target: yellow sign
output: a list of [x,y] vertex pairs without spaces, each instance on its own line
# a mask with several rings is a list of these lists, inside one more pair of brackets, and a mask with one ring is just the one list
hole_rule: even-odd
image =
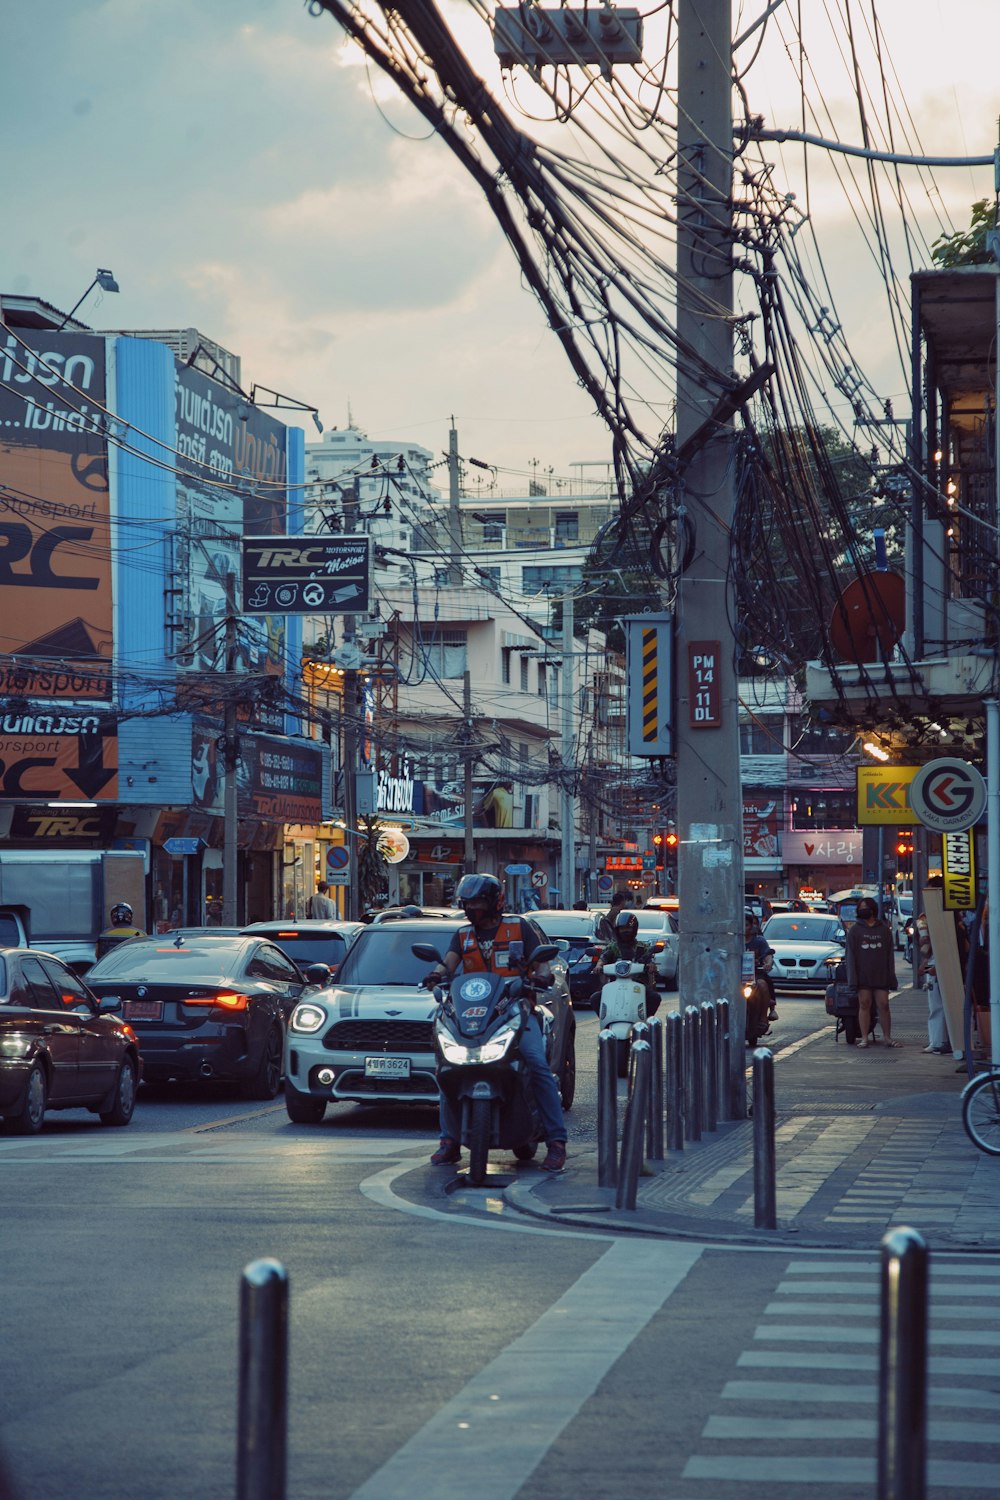
[[876,825],[910,826],[919,824],[920,820],[909,806],[909,788],[920,766],[879,765],[861,765],[857,766],[857,822],[859,826]]
[[973,829],[942,834],[942,843],[943,905],[946,910],[974,910],[976,905],[975,845]]

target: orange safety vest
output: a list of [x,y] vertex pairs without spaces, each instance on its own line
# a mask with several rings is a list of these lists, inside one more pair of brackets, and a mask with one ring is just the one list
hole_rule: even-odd
[[480,947],[474,929],[471,925],[460,929],[461,962],[464,973],[491,972],[507,975],[518,973],[509,964],[509,950],[511,941],[523,939],[520,919],[501,921],[494,936],[491,960],[487,960]]

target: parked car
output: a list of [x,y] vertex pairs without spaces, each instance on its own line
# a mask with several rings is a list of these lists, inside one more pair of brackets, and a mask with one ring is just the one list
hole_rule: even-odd
[[0,948],[0,1115],[12,1132],[32,1135],[42,1128],[46,1109],[86,1108],[98,1114],[103,1125],[124,1127],[131,1120],[142,1069],[137,1038],[133,1030],[60,959],[39,949]]
[[761,924],[770,918],[778,907],[772,904],[771,899],[756,893],[745,895],[744,902],[745,909],[749,909]]
[[905,935],[907,920],[914,916],[913,899],[913,892],[900,892],[895,899],[891,916],[891,926],[893,934],[894,947],[897,951],[904,950],[906,946]]
[[336,974],[352,941],[363,929],[364,923],[328,919],[308,919],[300,921],[287,920],[252,923],[242,931],[247,935],[265,938],[279,946],[303,971],[310,965],[318,963],[325,964],[329,968],[331,977]]
[[557,944],[564,952],[571,998],[574,1005],[592,1005],[596,1011],[602,983],[602,975],[599,958],[604,945],[598,933],[601,914],[593,910],[583,911],[576,909],[548,909],[537,914],[536,921],[548,940]]
[[[436,1105],[439,1100],[431,1026],[437,1003],[422,981],[430,966],[411,952],[415,943],[431,944],[443,955],[463,921],[452,918],[412,918],[367,925],[352,944],[333,985],[303,999],[296,1007],[289,1023],[285,1054],[285,1099],[289,1118],[296,1123],[319,1123],[329,1103],[346,1101],[368,1103],[391,1101]],[[564,1107],[569,1108],[575,1084],[575,1024],[564,962],[552,961],[555,984],[545,999],[554,1026],[553,1069],[560,1081]],[[536,924],[532,923],[540,944],[548,940]]]
[[773,965],[770,974],[776,989],[825,989],[832,979],[835,966],[845,957],[846,929],[835,914],[789,912],[772,916],[762,929],[764,937],[774,951]]
[[638,939],[650,945],[658,985],[672,987],[677,980],[679,953],[679,922],[676,908],[652,908],[648,906],[634,912],[638,922]]
[[213,1079],[238,1082],[246,1098],[272,1099],[280,1089],[285,1022],[299,998],[329,976],[319,967],[309,979],[276,944],[255,936],[164,936],[133,940],[114,949],[94,966],[86,981],[103,1002],[113,998],[120,1004],[125,1020],[138,1035],[144,1061],[144,1077],[150,1081]]

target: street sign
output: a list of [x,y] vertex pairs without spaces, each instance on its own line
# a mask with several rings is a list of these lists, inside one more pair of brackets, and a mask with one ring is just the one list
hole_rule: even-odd
[[911,826],[920,821],[911,806],[910,789],[919,769],[917,766],[884,765],[860,765],[856,768],[857,784],[857,825],[862,826],[872,825]]
[[546,872],[539,870],[534,870],[531,875],[531,885],[535,888],[543,888],[547,885],[548,879]]
[[177,836],[167,838],[164,842],[163,847],[166,853],[175,856],[196,854],[203,846],[203,840],[198,837],[182,837]]
[[320,536],[314,534],[297,536],[243,537],[242,600],[243,613],[250,616],[273,615],[368,613],[369,605],[370,542],[367,535]]
[[642,869],[645,871],[655,870],[656,860],[655,853],[651,851],[642,853]]
[[326,866],[328,875],[349,869],[350,863],[350,850],[344,845],[332,845],[327,848],[326,855]]
[[514,876],[529,875],[532,867],[526,863],[511,863],[504,867],[506,874]]
[[342,871],[328,871],[327,878],[327,884],[330,886],[347,886],[350,882],[350,873],[347,869]]
[[612,891],[614,886],[614,878],[610,875],[605,873],[599,875],[597,881],[597,886],[600,893],[608,893]]
[[934,831],[942,833],[960,832],[973,826],[985,812],[987,797],[986,784],[980,772],[968,762],[955,758],[941,758],[924,765],[914,778],[910,790],[910,804],[919,821]]

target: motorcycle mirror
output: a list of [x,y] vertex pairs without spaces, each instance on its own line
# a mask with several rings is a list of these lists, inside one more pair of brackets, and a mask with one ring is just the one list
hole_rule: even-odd
[[312,985],[322,986],[328,983],[333,976],[333,972],[327,964],[320,962],[309,963],[304,972],[304,976],[307,982]]
[[415,957],[427,962],[435,962],[442,963],[443,959],[434,946],[426,943],[418,943],[411,946],[411,951]]
[[533,950],[531,957],[531,962],[547,962],[558,956],[559,950],[555,944],[541,945]]

